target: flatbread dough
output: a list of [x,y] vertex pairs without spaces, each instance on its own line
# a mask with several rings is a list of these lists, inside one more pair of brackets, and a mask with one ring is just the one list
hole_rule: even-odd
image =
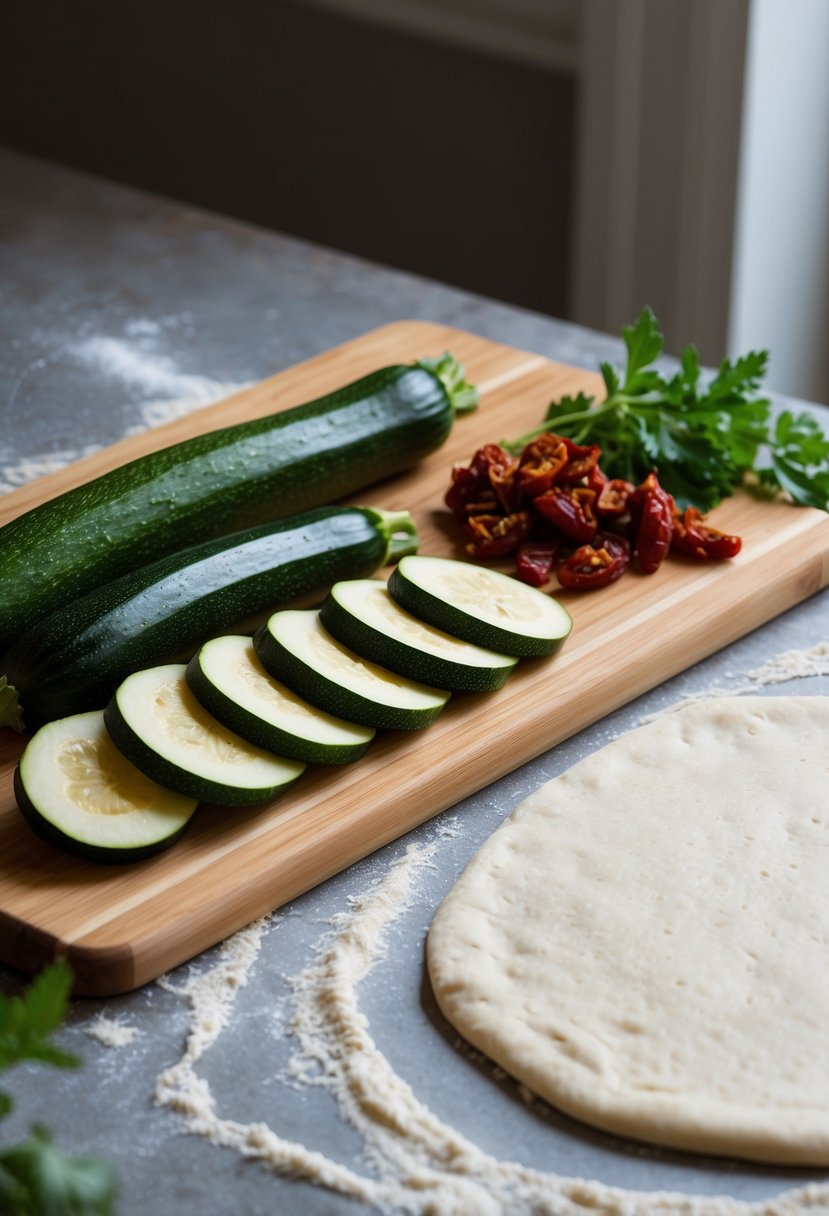
[[829,697],[744,697],[694,703],[623,736],[530,796],[477,854],[436,914],[428,939],[428,969],[441,1010],[464,1037],[560,1110],[598,1127],[656,1144],[777,1163],[827,1165],[829,1157]]

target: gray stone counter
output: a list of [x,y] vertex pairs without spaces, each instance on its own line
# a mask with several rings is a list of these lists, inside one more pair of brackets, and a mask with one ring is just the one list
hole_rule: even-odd
[[[622,360],[622,342],[576,327],[8,153],[0,159],[0,220],[3,292],[0,313],[0,492],[89,450],[295,363],[390,320],[419,318],[449,324],[593,370],[600,359]],[[517,1086],[461,1048],[435,1008],[423,967],[423,944],[432,913],[470,856],[527,793],[641,719],[693,692],[740,685],[746,673],[783,651],[810,648],[829,638],[829,601],[825,592],[621,710],[277,912],[259,934],[259,951],[222,1032],[195,1068],[209,1083],[221,1118],[268,1127],[369,1179],[375,1175],[361,1138],[344,1118],[327,1086],[298,1082],[289,1065],[297,1043],[289,1031],[291,978],[308,966],[333,917],[348,911],[412,844],[432,850],[389,932],[385,950],[359,988],[359,1005],[375,1044],[424,1105],[488,1154],[549,1172],[598,1180],[612,1186],[761,1201],[822,1174],[699,1159],[637,1146],[594,1132],[523,1098]],[[177,989],[223,962],[219,947],[172,974],[169,985],[152,984],[122,999],[74,1001],[59,1042],[83,1057],[82,1069],[64,1073],[29,1065],[2,1079],[17,1101],[15,1114],[0,1127],[0,1142],[19,1135],[35,1119],[50,1124],[63,1151],[105,1156],[118,1167],[122,1216],[357,1213],[372,1210],[371,1202],[290,1178],[185,1131],[177,1114],[154,1103],[158,1076],[181,1059],[190,1022],[188,1000]],[[109,1048],[87,1033],[99,1013],[137,1031],[128,1044]],[[829,693],[829,675],[764,687],[763,693]],[[21,977],[0,971],[4,992],[20,991]],[[477,1216],[472,1200],[456,1216]]]

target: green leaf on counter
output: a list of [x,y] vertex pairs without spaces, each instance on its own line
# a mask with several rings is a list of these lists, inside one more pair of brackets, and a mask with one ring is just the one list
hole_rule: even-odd
[[41,972],[20,997],[0,997],[0,1069],[4,1069],[25,1060],[38,1060],[59,1067],[75,1067],[79,1062],[76,1057],[56,1047],[49,1042],[49,1037],[60,1025],[65,1014],[72,980],[71,971],[65,963],[57,962]]
[[0,1211],[20,1216],[112,1216],[115,1191],[114,1175],[110,1165],[91,1158],[70,1158],[54,1149],[50,1133],[37,1125],[26,1140],[15,1146],[0,1149]]
[[[0,1147],[0,1215],[5,1216],[112,1216],[115,1191],[114,1173],[110,1164],[91,1158],[70,1158],[53,1147],[51,1134],[43,1126],[35,1125],[26,1140],[14,1145]],[[0,1071],[26,1061],[37,1061],[60,1067],[74,1067],[81,1061],[51,1043],[50,1037],[65,1017],[73,975],[67,964],[59,960],[42,971],[19,997],[0,996]],[[0,1119],[11,1111],[13,1104],[9,1094],[0,1092]]]

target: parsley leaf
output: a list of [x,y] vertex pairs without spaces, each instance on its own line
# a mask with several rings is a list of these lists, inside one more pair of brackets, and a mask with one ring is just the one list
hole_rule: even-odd
[[71,972],[64,963],[56,963],[42,972],[29,986],[21,997],[0,997],[0,1070],[26,1060],[39,1060],[60,1067],[74,1067],[78,1062],[75,1057],[55,1047],[48,1041],[48,1037],[60,1024],[65,1014],[71,983]]
[[[112,1216],[115,1190],[114,1173],[109,1164],[90,1158],[69,1158],[53,1148],[50,1132],[36,1124],[26,1140],[18,1144],[0,1147],[0,1212],[12,1216]],[[66,1011],[73,973],[64,962],[56,962],[41,972],[20,997],[0,997],[0,1069],[6,1069],[25,1061],[40,1061],[59,1067],[75,1067],[79,1062],[77,1058],[52,1044],[49,1037],[61,1024]],[[0,1119],[8,1114],[13,1106],[11,1097],[0,1090]]]
[[653,365],[663,352],[664,340],[653,312],[646,306],[633,325],[622,328],[628,358],[624,375],[607,362],[599,365],[607,393],[602,403],[582,392],[550,403],[543,424],[527,435],[503,445],[515,454],[544,430],[560,433],[580,444],[598,444],[602,450],[601,465],[607,475],[638,483],[655,467],[661,482],[682,507],[691,505],[707,511],[745,482],[749,474],[760,491],[785,492],[797,503],[829,509],[829,443],[811,414],[784,411],[772,425],[770,400],[758,393],[768,365],[768,352],[754,350],[732,361],[724,361],[713,377],[704,382],[698,353],[691,344],[683,350],[678,371],[669,378]]
[[53,1148],[50,1134],[43,1127],[35,1126],[26,1140],[11,1147],[0,1149],[0,1211],[30,1216],[110,1216],[113,1211],[114,1179],[112,1168],[106,1163],[90,1158],[70,1158]]

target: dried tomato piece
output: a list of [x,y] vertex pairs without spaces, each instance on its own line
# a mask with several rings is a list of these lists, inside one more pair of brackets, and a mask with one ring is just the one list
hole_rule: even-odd
[[519,484],[521,492],[529,497],[534,498],[548,490],[555,480],[558,474],[568,464],[569,454],[565,441],[561,437],[546,431],[525,447],[519,459]]
[[491,469],[503,470],[515,463],[513,458],[497,444],[488,444],[477,450],[473,456],[469,466],[458,465],[453,468],[451,476],[452,482],[444,498],[446,504],[461,521],[469,515],[496,512],[499,508],[499,499],[490,477]]
[[483,513],[496,510],[498,504],[496,494],[489,485],[482,485],[480,476],[473,470],[465,466],[455,466],[452,471],[452,482],[444,498],[444,502],[453,512],[457,518],[463,520],[469,515]]
[[644,573],[651,574],[657,570],[669,549],[673,532],[673,522],[674,500],[660,485],[656,474],[653,470],[629,497],[638,563]]
[[610,479],[605,481],[598,493],[595,506],[596,513],[599,518],[619,518],[627,512],[630,498],[635,489],[632,483],[622,479]]
[[498,557],[516,550],[530,532],[531,520],[529,513],[525,511],[519,511],[507,516],[491,515],[479,515],[471,517],[464,523],[464,529],[471,542],[466,545],[466,551],[472,556],[485,559]]
[[564,436],[563,441],[567,448],[568,462],[565,468],[560,471],[556,479],[557,484],[566,485],[572,485],[582,480],[597,465],[601,452],[599,445],[578,445]]
[[470,466],[473,471],[480,476],[482,484],[490,482],[492,469],[507,469],[515,463],[515,458],[497,444],[487,444],[477,450],[473,456]]
[[508,514],[517,510],[520,505],[521,495],[517,474],[518,470],[518,459],[512,458],[506,465],[492,464],[489,469],[489,480],[503,511]]
[[556,573],[562,587],[569,590],[593,590],[606,586],[620,578],[627,568],[630,560],[630,546],[625,538],[610,533],[598,532],[592,543],[583,545],[558,565]]
[[673,529],[671,548],[700,560],[728,560],[741,551],[742,542],[739,536],[726,534],[706,523],[704,515],[696,508],[688,506],[683,513],[675,509],[673,516]]
[[520,546],[516,562],[516,571],[518,578],[532,586],[539,587],[549,581],[555,562],[559,547],[559,541],[552,540],[528,541]]
[[603,487],[608,482],[608,478],[597,463],[588,470],[586,477],[587,486],[599,495]]
[[544,517],[555,525],[566,537],[579,542],[590,541],[597,531],[597,520],[594,512],[595,492],[587,487],[575,487],[567,489],[554,485],[549,491],[534,500],[534,506]]

